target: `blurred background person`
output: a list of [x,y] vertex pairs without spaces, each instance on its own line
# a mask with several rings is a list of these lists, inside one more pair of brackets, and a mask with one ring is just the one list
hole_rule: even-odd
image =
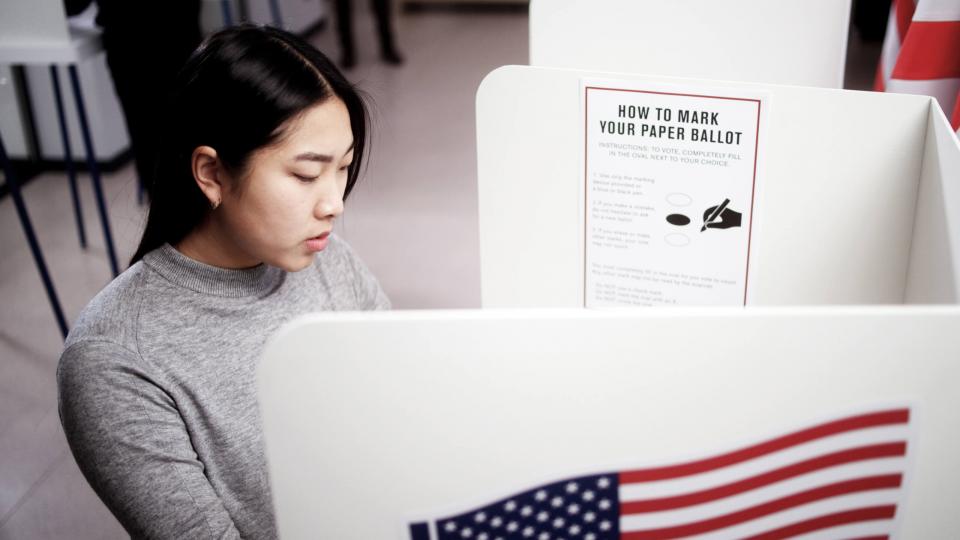
[[[152,186],[158,141],[158,126],[168,90],[176,75],[193,51],[201,43],[202,35],[199,21],[200,0],[178,0],[150,5],[126,0],[96,0],[98,11],[96,22],[103,30],[102,39],[110,72],[125,118],[139,180],[149,195]],[[88,8],[94,0],[65,0],[66,13],[71,16],[79,14]]]
[[[371,6],[375,15],[381,58],[386,63],[392,65],[401,65],[403,60],[396,46],[392,25],[390,0],[371,0]],[[352,24],[352,0],[336,0],[336,19],[337,31],[341,47],[340,63],[343,68],[350,69],[356,65],[356,49]]]

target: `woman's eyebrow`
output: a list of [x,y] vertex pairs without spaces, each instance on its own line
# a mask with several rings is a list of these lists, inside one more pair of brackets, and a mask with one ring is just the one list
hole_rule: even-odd
[[295,157],[295,161],[310,161],[328,163],[333,161],[333,157],[331,155],[314,153],[312,152],[307,152],[299,154]]
[[[333,156],[326,154],[321,154],[313,152],[305,152],[295,156],[294,161],[311,161],[316,162],[329,163],[334,160]],[[345,153],[346,154],[354,149],[355,143],[351,143]]]

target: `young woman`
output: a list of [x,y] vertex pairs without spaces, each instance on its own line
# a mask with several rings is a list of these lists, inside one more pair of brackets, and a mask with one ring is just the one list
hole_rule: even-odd
[[105,288],[84,310],[69,336],[58,369],[61,420],[73,454],[91,486],[134,538],[272,538],[276,536],[255,388],[255,367],[265,340],[284,322],[309,311],[385,309],[390,305],[379,285],[345,242],[330,233],[357,178],[366,143],[367,118],[362,98],[326,57],[296,37],[276,29],[247,26],[228,29],[212,36],[195,52],[179,76],[169,109],[146,229],[130,268]]

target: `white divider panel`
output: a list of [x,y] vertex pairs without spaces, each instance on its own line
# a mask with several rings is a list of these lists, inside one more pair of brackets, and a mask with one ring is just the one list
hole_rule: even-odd
[[929,119],[925,137],[926,141],[913,236],[910,266],[905,301],[909,303],[960,303],[960,143],[937,101],[931,100]]
[[[574,307],[583,306],[583,267],[579,196],[583,181],[582,156],[584,143],[579,81],[585,77],[644,82],[755,89],[769,92],[771,105],[764,139],[766,167],[762,172],[763,187],[757,202],[751,258],[754,305],[903,303],[914,223],[931,99],[927,97],[747,83],[723,82],[509,65],[494,71],[481,83],[477,100],[478,166],[482,301],[483,307]],[[933,182],[950,171],[927,168]],[[943,152],[960,152],[944,143]],[[929,264],[940,264],[935,253]]]
[[670,0],[532,0],[530,8],[530,65],[705,78],[842,88],[851,0]]
[[548,481],[653,464],[669,464],[729,450],[870,407],[911,406],[917,444],[908,443],[907,502],[897,510],[902,538],[943,538],[960,529],[960,429],[960,396],[952,382],[960,379],[959,309],[955,307],[819,308],[698,309],[675,308],[621,311],[539,310],[317,314],[288,325],[269,342],[259,369],[259,388],[269,468],[281,537],[290,540],[305,538],[369,539],[406,538],[405,523],[457,513]]

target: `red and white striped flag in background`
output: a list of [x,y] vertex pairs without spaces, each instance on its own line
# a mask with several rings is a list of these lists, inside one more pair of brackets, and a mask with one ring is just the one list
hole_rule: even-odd
[[879,91],[928,95],[936,98],[955,129],[960,129],[960,0],[894,0],[892,7],[874,88]]

